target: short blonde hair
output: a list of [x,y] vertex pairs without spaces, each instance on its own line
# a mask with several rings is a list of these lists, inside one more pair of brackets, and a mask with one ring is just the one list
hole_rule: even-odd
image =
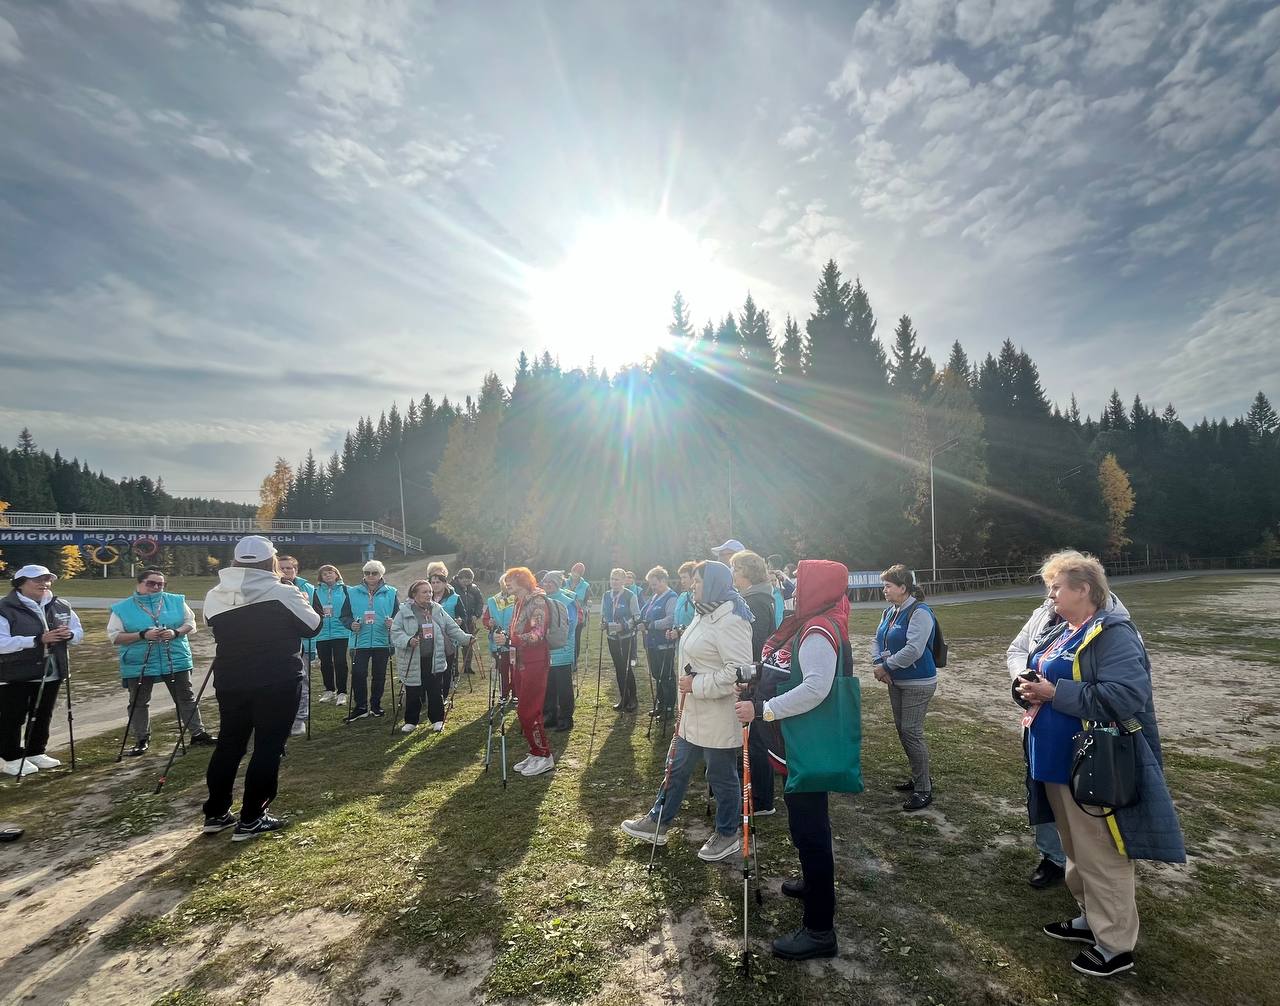
[[744,550],[736,553],[732,556],[729,563],[731,570],[739,572],[753,585],[766,582],[768,573],[765,561],[760,555],[749,550]]
[[317,573],[318,578],[321,578],[326,571],[331,571],[335,573],[336,577],[336,582],[342,582],[343,580],[341,570],[337,567],[331,564],[323,564],[318,568]]
[[370,560],[363,565],[362,570],[363,573],[375,573],[380,576],[385,576],[386,569],[383,563],[377,560]]
[[1047,586],[1051,580],[1063,576],[1073,588],[1087,587],[1091,604],[1100,609],[1105,608],[1111,596],[1108,579],[1102,564],[1095,556],[1074,550],[1063,550],[1046,557],[1038,573]]
[[426,575],[428,579],[437,574],[443,575],[447,581],[449,574],[446,565],[440,561],[433,561],[428,564],[426,571]]
[[665,582],[670,580],[669,572],[662,565],[657,565],[648,571],[645,577],[646,581],[651,578],[655,577]]
[[687,574],[691,577],[697,565],[697,561],[693,560],[689,560],[681,564],[678,568],[678,574]]
[[610,578],[617,576],[625,578],[627,571],[619,567],[617,567],[610,570]]

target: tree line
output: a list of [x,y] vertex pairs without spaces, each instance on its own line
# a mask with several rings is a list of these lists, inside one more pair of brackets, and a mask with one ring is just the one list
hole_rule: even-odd
[[929,457],[934,456],[938,564],[945,567],[1023,563],[1068,544],[1115,557],[1231,556],[1275,549],[1280,512],[1280,422],[1261,390],[1246,416],[1184,423],[1172,404],[1156,410],[1136,396],[1128,406],[1115,391],[1100,417],[1082,416],[1074,396],[1064,406],[1049,400],[1030,354],[1007,340],[997,353],[972,362],[958,341],[941,364],[926,351],[910,317],[904,314],[884,342],[868,291],[831,261],[822,270],[807,320],[786,317],[780,328],[749,293],[740,311],[696,328],[682,295],[675,294],[666,344],[645,361],[611,375],[594,367],[563,369],[552,354],[520,355],[509,387],[492,371],[464,407],[412,402],[403,418],[394,406],[376,422],[364,417],[326,466],[307,455],[280,503],[283,515],[372,516],[399,527],[397,454],[403,471],[408,530],[425,538],[428,551],[456,548],[471,562],[492,566],[517,559],[555,565],[576,556],[600,567],[681,561],[732,535],[765,552],[836,557],[866,569],[902,560],[922,569],[930,565]]

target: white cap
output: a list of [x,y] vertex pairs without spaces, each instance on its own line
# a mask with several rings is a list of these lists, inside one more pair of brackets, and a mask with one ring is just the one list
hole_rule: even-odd
[[250,535],[239,540],[236,544],[234,550],[234,560],[240,562],[261,562],[274,557],[277,553],[276,548],[271,541],[261,535]]
[[12,574],[12,579],[32,579],[47,576],[52,576],[56,581],[57,575],[52,573],[46,566],[31,564],[21,568]]
[[738,553],[745,550],[745,545],[736,539],[729,539],[722,545],[712,549],[712,554],[717,555],[724,552]]

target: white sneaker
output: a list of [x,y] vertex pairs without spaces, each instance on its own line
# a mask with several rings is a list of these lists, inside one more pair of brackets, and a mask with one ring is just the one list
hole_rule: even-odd
[[443,732],[444,728],[444,722],[442,721],[432,723],[432,730],[437,733]]
[[534,759],[534,757],[531,753],[511,767],[515,771],[523,773],[524,768],[530,764]]
[[417,728],[418,724],[406,723],[401,727],[401,732],[407,734],[411,733]]
[[0,769],[3,774],[16,777],[20,774],[24,776],[36,773],[38,769],[29,758],[27,759],[17,759],[10,761],[5,761]]
[[306,733],[306,725],[305,721],[296,721],[291,729],[290,734],[293,736],[299,736]]
[[27,760],[39,769],[50,769],[58,767],[62,764],[59,760],[45,754],[29,755]]
[[553,755],[545,757],[534,757],[528,763],[520,772],[527,777],[531,777],[546,773],[554,769],[555,764]]
[[347,702],[347,695],[344,693],[338,693],[333,700],[335,705],[345,706]]
[[323,704],[332,702],[335,697],[335,693],[331,691],[325,691],[317,700],[317,702]]

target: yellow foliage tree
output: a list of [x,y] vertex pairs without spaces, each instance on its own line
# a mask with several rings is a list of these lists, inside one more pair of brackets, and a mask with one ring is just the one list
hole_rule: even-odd
[[278,457],[273,471],[263,479],[260,489],[260,504],[256,516],[261,527],[266,528],[275,518],[288,493],[293,477],[291,467],[285,459]]
[[[4,517],[4,513],[9,509],[10,503],[0,499],[0,527],[8,527],[8,520]],[[2,572],[7,568],[3,558],[3,552],[0,550],[0,572]]]
[[60,548],[59,563],[59,577],[67,581],[85,571],[85,564],[80,547],[73,545],[67,545]]
[[1099,483],[1107,518],[1108,531],[1107,554],[1111,557],[1117,557],[1125,545],[1130,544],[1131,539],[1125,535],[1127,521],[1134,511],[1135,497],[1128,475],[1118,462],[1113,453],[1108,453],[1099,465]]

